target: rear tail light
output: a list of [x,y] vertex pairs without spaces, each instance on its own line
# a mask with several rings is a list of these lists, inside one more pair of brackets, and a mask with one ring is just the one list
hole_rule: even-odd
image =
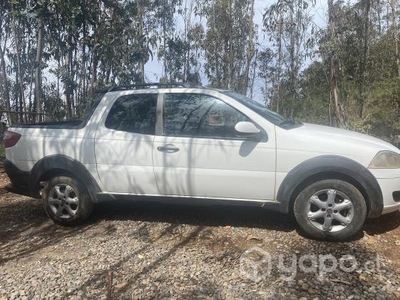
[[10,131],[6,131],[4,134],[3,139],[3,143],[5,148],[7,148],[15,146],[21,137],[21,135],[17,133]]

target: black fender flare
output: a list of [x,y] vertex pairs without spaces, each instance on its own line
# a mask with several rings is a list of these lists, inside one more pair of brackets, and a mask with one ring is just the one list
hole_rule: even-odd
[[383,199],[382,192],[377,180],[369,170],[359,163],[351,159],[344,157],[332,155],[324,155],[304,161],[289,172],[284,179],[279,188],[276,199],[281,205],[283,211],[287,213],[291,210],[294,199],[301,190],[309,184],[318,180],[329,179],[341,179],[347,181],[357,187],[363,195],[366,201],[368,207],[369,213],[368,217],[377,217],[381,215],[383,208]]
[[29,178],[29,188],[35,197],[40,197],[39,193],[40,187],[40,181],[42,177],[45,173],[53,170],[57,172],[57,170],[72,174],[74,178],[80,181],[87,189],[91,196],[93,201],[95,201],[95,195],[101,191],[100,187],[96,181],[84,165],[78,161],[69,157],[65,155],[61,155],[57,154],[44,157],[37,162],[32,169]]

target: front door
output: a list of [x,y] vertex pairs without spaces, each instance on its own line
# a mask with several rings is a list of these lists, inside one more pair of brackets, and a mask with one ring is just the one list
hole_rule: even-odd
[[[266,132],[258,138],[247,138],[239,135],[234,128],[237,122],[244,121],[254,122],[248,117],[218,98],[204,94],[166,93],[164,99],[162,127],[162,135],[155,137],[153,149],[154,170],[156,181],[161,192],[165,195],[203,197],[226,199],[237,199],[270,200],[274,199],[275,173],[275,150],[274,131]],[[267,134],[273,138],[268,139]]]

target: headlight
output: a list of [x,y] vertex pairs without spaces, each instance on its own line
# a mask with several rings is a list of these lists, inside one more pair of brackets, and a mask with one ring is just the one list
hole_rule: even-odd
[[400,154],[390,151],[381,151],[376,155],[372,161],[369,166],[369,168],[374,169],[393,169],[400,168]]

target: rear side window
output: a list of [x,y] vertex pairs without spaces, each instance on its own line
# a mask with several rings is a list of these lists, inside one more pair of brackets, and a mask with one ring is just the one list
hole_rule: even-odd
[[109,113],[106,120],[105,124],[106,128],[122,131],[134,133],[154,135],[155,133],[156,116],[157,94],[133,94],[124,96],[123,96],[116,100]]

